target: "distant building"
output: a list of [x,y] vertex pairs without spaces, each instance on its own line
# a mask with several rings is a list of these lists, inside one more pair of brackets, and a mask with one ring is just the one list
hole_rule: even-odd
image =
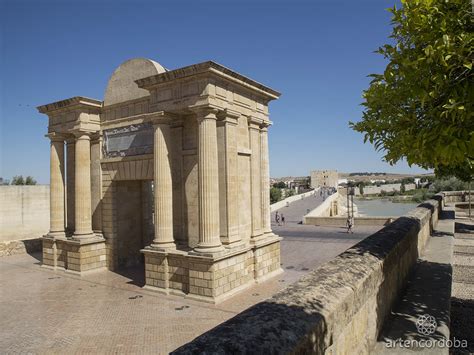
[[317,170],[311,172],[311,187],[313,188],[326,187],[332,187],[337,188],[338,184],[338,174],[336,170]]
[[288,188],[293,189],[298,193],[301,193],[309,190],[310,188],[310,176],[305,176],[303,177],[295,177],[294,179],[287,183]]
[[382,179],[377,179],[373,180],[371,180],[369,181],[373,184],[385,184],[386,182],[386,180]]

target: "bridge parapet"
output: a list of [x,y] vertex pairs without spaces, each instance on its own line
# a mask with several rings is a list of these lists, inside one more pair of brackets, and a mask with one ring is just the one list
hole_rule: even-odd
[[409,275],[423,251],[434,227],[437,223],[444,195],[442,193],[423,203],[406,215],[401,217],[376,233],[370,236],[269,299],[254,306],[176,350],[174,354],[209,353],[304,353],[329,354],[369,353],[375,345],[383,324],[400,294],[404,288]]

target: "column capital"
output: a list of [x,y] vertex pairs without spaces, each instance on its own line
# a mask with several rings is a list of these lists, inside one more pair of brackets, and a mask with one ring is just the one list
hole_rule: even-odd
[[260,130],[263,120],[254,116],[247,116],[247,117],[249,128],[250,129]]
[[66,139],[66,135],[62,133],[54,132],[50,132],[44,136],[48,138],[53,142],[58,142],[63,141],[63,143]]
[[223,124],[228,123],[236,125],[238,124],[238,120],[241,115],[239,112],[227,109],[224,110],[220,111],[219,111],[217,115],[218,123]]
[[177,120],[177,116],[174,114],[169,112],[161,111],[160,112],[156,112],[150,119],[150,121],[154,127],[155,126],[165,124],[170,124],[176,120]]
[[260,130],[263,131],[268,131],[268,129],[273,123],[274,122],[267,120],[269,121],[263,120],[260,126]]
[[217,108],[212,106],[196,106],[194,107],[189,107],[189,109],[197,115],[197,121],[201,121],[205,119],[212,119],[217,120],[217,114],[221,111]]
[[80,139],[84,139],[91,140],[91,136],[97,132],[98,131],[92,131],[80,129],[76,129],[76,130],[71,131],[71,133],[75,138],[76,141]]
[[66,140],[66,144],[75,144],[76,140],[76,137],[73,135],[67,135]]
[[103,133],[102,131],[99,131],[92,133],[90,136],[91,141],[94,143],[100,142],[100,141],[103,137]]

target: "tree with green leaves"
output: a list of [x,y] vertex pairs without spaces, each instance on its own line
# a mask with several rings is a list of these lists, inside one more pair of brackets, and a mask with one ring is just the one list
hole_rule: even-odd
[[287,186],[285,182],[281,181],[276,183],[275,184],[274,182],[273,187],[278,188],[287,188]]
[[25,181],[25,185],[36,185],[37,183],[37,181],[31,176],[27,176]]
[[273,186],[270,190],[270,203],[275,203],[281,200],[282,194],[281,189],[274,187]]
[[25,181],[22,175],[18,176],[14,176],[11,182],[11,185],[25,185]]
[[474,42],[474,29],[471,18],[471,2],[467,0],[401,0],[403,7],[388,9],[393,15],[392,20],[393,30],[391,35],[392,43],[380,47],[377,52],[384,56],[388,63],[384,73],[370,75],[373,79],[363,95],[365,108],[362,121],[350,124],[353,129],[364,134],[364,140],[373,144],[377,150],[384,152],[384,158],[388,163],[393,164],[404,158],[410,165],[415,164],[425,168],[448,169],[452,167],[467,166],[472,171],[474,164],[474,94],[472,65]]
[[462,164],[455,166],[454,165],[448,166],[441,166],[435,169],[435,174],[439,177],[449,177],[454,176],[460,180],[468,184],[468,196],[469,194],[468,201],[469,217],[470,219],[472,214],[471,211],[471,183],[474,178],[474,170],[472,164]]

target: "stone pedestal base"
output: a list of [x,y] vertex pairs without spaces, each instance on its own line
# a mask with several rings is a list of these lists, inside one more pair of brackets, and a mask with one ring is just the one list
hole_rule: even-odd
[[145,288],[168,294],[182,295],[192,299],[213,303],[217,303],[250,286],[256,282],[260,282],[281,272],[280,263],[280,238],[272,234],[262,239],[257,243],[242,248],[230,249],[226,252],[215,256],[198,255],[194,253],[176,250],[170,251],[162,251],[146,248],[142,250],[145,257],[146,283]]
[[43,266],[55,269],[62,269],[69,272],[80,273],[80,274],[85,272],[103,268],[106,266],[106,253],[105,240],[100,237],[93,238],[86,241],[80,241],[63,238],[53,238],[49,236],[42,237],[43,249]]

